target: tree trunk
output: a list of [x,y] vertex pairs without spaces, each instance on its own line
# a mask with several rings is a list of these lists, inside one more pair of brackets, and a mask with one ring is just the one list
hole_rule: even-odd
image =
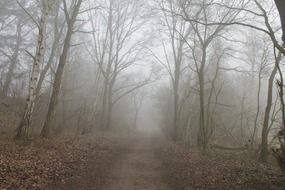
[[101,116],[101,120],[100,125],[101,123],[101,128],[104,129],[106,128],[106,114],[107,116],[106,112],[108,111],[107,108],[108,110],[107,104],[108,106],[108,76],[105,76],[104,88],[103,93],[103,100],[102,107]]
[[199,79],[199,87],[200,93],[199,91],[200,109],[200,123],[198,133],[197,143],[201,148],[201,145],[204,153],[206,149],[206,136],[205,121],[204,100],[204,70],[206,62],[206,49],[207,48],[203,47],[203,52],[201,64],[198,75]]
[[277,73],[277,67],[275,64],[274,68],[271,73],[270,77],[268,81],[267,102],[265,110],[263,126],[262,131],[262,135],[261,150],[259,159],[261,162],[265,162],[267,161],[268,151],[268,129],[269,125],[270,113],[272,105],[272,99],[273,91],[274,79]]
[[258,86],[257,101],[257,111],[255,117],[254,125],[254,129],[251,140],[251,147],[253,150],[254,146],[254,143],[256,139],[257,132],[258,126],[258,121],[260,110],[260,99],[261,85],[262,75],[261,77],[262,69],[262,64],[258,75]]
[[66,16],[68,27],[68,28],[64,43],[63,51],[60,57],[60,58],[57,70],[55,76],[54,84],[53,85],[53,89],[49,105],[48,112],[43,128],[41,132],[41,136],[47,138],[51,136],[51,129],[56,112],[57,107],[59,98],[62,80],[63,78],[64,70],[66,63],[70,46],[70,44],[73,32],[73,28],[80,8],[82,1],[83,0],[78,0],[76,5],[74,5],[74,9],[71,18],[69,18],[67,13],[66,12]]
[[12,81],[14,71],[16,67],[17,63],[18,56],[19,52],[20,45],[22,41],[21,30],[22,30],[21,21],[22,20],[19,20],[17,26],[17,33],[16,44],[13,55],[11,57],[11,61],[9,67],[4,84],[2,92],[2,96],[5,97],[8,95],[10,85]]
[[55,57],[56,57],[56,53],[58,49],[59,44],[60,36],[61,35],[63,31],[63,27],[62,27],[60,32],[59,33],[57,26],[58,28],[57,18],[58,20],[58,11],[57,9],[56,16],[56,20],[54,24],[55,31],[54,32],[54,40],[51,48],[51,52],[48,60],[42,72],[41,73],[38,84],[36,90],[36,94],[38,98],[40,91],[42,87],[43,82],[47,73],[51,66],[53,62]]
[[113,88],[113,84],[111,84],[109,85],[108,96],[108,102],[107,100],[108,104],[107,114],[106,123],[106,129],[109,129],[111,126],[112,113],[113,107],[113,101],[112,94]]
[[110,39],[110,45],[109,49],[108,62],[106,74],[106,84],[105,84],[107,89],[106,100],[106,105],[105,105],[107,110],[105,110],[104,121],[104,129],[109,129],[111,124],[111,120],[112,108],[113,104],[112,103],[112,92],[114,81],[112,80],[115,80],[111,77],[112,73],[113,55],[112,56],[114,45],[114,40],[112,27],[113,21],[113,2],[112,0],[108,2],[110,2],[109,11],[109,15],[108,19],[109,19],[108,27],[108,31]]
[[24,114],[20,123],[17,130],[17,134],[15,138],[16,139],[23,139],[27,137],[27,130],[30,125],[31,120],[34,108],[36,97],[36,88],[38,83],[41,70],[41,67],[44,61],[45,47],[46,32],[48,20],[49,10],[49,0],[43,0],[43,11],[41,19],[39,25],[39,30],[37,46],[36,55],[34,59],[34,63],[33,65],[32,72],[30,80],[29,92],[28,97],[26,103]]
[[276,5],[280,15],[280,17],[282,28],[283,34],[282,39],[284,44],[285,42],[285,1],[283,0],[275,0]]
[[174,122],[173,139],[175,141],[177,141],[179,139],[178,134],[179,133],[178,126],[179,126],[178,121],[178,102],[179,98],[178,93],[178,88],[179,82],[178,82],[179,80],[177,76],[177,74],[175,74],[175,79],[174,86],[173,91],[174,89],[174,119],[173,123]]
[[181,68],[183,49],[183,43],[181,39],[180,41],[180,45],[177,51],[177,53],[175,52],[174,37],[172,40],[172,47],[174,54],[175,60],[175,66],[174,77],[173,86],[174,104],[174,127],[172,137],[174,141],[176,141],[180,139],[179,130],[179,121],[180,117],[179,110],[179,91],[181,72]]
[[54,41],[54,43],[52,47],[51,54],[48,61],[40,75],[39,81],[37,86],[36,89],[36,96],[38,97],[40,93],[41,87],[42,89],[42,84],[49,69],[50,68],[55,56],[56,47],[54,46],[56,45]]

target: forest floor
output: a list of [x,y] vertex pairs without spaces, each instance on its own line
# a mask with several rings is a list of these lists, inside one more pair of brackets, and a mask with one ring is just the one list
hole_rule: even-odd
[[85,190],[166,190],[218,189],[257,190],[284,189],[285,185],[285,177],[275,168],[259,164],[253,160],[236,154],[212,153],[206,156],[202,156],[198,151],[190,150],[182,145],[178,145],[167,141],[159,135],[136,133],[132,133],[121,135],[107,134],[103,133],[89,138],[70,140],[36,140],[27,144],[4,141],[0,142],[0,189],[20,189]]

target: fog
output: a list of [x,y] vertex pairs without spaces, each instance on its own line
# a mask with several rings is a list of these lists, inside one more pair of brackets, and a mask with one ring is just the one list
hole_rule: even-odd
[[[0,133],[4,142],[35,142],[39,139],[54,142],[71,139],[73,143],[80,139],[91,139],[96,141],[104,137],[118,146],[125,141],[117,140],[123,137],[137,143],[129,143],[130,152],[118,169],[117,173],[128,173],[123,177],[135,184],[136,178],[129,179],[128,169],[136,173],[141,171],[123,167],[134,162],[136,156],[144,154],[138,150],[150,150],[155,147],[167,147],[160,150],[169,150],[175,145],[182,147],[192,155],[191,151],[198,152],[200,156],[229,155],[233,156],[237,154],[243,159],[249,159],[255,164],[262,164],[280,171],[285,171],[285,119],[284,80],[285,4],[282,0],[269,1],[245,0],[99,0],[0,0]],[[146,189],[169,189],[159,180],[157,188],[148,185]],[[134,189],[133,183],[125,186],[117,186],[123,189]],[[149,164],[154,167],[164,162],[156,160]],[[249,185],[250,189],[259,189],[258,183]],[[186,187],[173,185],[171,189],[182,189]],[[243,189],[245,187],[233,185],[231,188]],[[116,182],[107,189],[116,189]],[[145,153],[153,159],[154,152]],[[204,184],[207,190],[215,186]],[[270,186],[273,182],[269,181],[265,184]],[[277,190],[282,187],[275,183]],[[194,189],[201,186],[192,184]],[[11,186],[17,189],[21,186]],[[179,182],[180,185],[189,183]]]

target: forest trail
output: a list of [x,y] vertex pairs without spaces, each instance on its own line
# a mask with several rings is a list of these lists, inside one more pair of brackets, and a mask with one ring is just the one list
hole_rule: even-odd
[[58,184],[54,184],[47,189],[66,190],[167,190],[171,189],[168,185],[167,180],[164,179],[165,173],[163,162],[160,161],[157,155],[157,149],[161,144],[159,134],[154,134],[135,132],[136,133],[131,133],[124,137],[120,137],[115,140],[113,139],[112,143],[106,143],[106,145],[98,149],[97,146],[97,153],[92,154],[84,166],[79,166],[74,170],[73,177],[69,178],[68,182],[63,185],[60,181]]
[[110,176],[107,180],[107,190],[152,190],[166,190],[170,189],[167,185],[162,179],[162,164],[155,155],[155,151],[156,143],[154,136],[144,135],[133,140],[127,145],[129,146],[124,148],[126,149],[121,151],[122,157],[120,158],[112,169]]

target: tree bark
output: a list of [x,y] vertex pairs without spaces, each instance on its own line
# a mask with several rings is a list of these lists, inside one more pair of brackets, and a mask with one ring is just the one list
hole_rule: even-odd
[[251,139],[251,148],[254,148],[254,144],[256,139],[256,137],[258,126],[258,121],[260,110],[260,97],[261,89],[262,75],[261,77],[262,73],[262,66],[263,68],[262,64],[260,67],[261,67],[258,74],[258,84],[257,101],[257,111],[255,116],[254,125],[254,129]]
[[178,129],[179,125],[178,118],[179,120],[179,116],[178,112],[179,106],[178,107],[179,101],[179,96],[178,92],[179,88],[180,74],[180,66],[177,66],[178,63],[176,63],[175,66],[174,87],[173,85],[174,97],[174,125],[173,136],[173,140],[176,141],[179,139],[179,134],[178,136],[179,131]]
[[[274,79],[277,73],[277,66],[275,65],[271,73],[270,77],[268,81],[267,102],[265,110],[263,125],[262,131],[262,135],[261,150],[259,159],[261,162],[265,162],[267,161],[268,151],[268,132],[270,115],[272,104],[273,87],[274,83]],[[275,63],[278,64],[280,63]]]
[[111,84],[109,85],[108,96],[108,108],[106,122],[106,129],[109,129],[111,126],[112,113],[113,107],[113,99],[112,94],[113,88],[113,84]]
[[15,69],[17,65],[17,60],[18,58],[20,45],[22,41],[21,30],[22,32],[21,20],[19,20],[17,24],[17,32],[16,43],[13,55],[12,55],[10,60],[11,60],[9,67],[4,84],[2,92],[2,96],[5,97],[7,96],[9,91],[10,85],[11,84],[14,72]]
[[55,15],[54,30],[54,36],[53,43],[51,48],[51,52],[48,60],[42,72],[41,73],[38,84],[36,90],[36,96],[38,97],[40,93],[41,88],[46,75],[50,68],[53,62],[55,57],[56,57],[56,53],[58,49],[60,37],[62,34],[64,26],[63,28],[63,25],[60,31],[58,31],[58,19],[59,5],[57,5],[56,16]]
[[112,111],[109,109],[112,109],[112,102],[110,102],[110,99],[113,99],[109,96],[112,96],[110,89],[111,89],[110,85],[111,81],[110,80],[111,76],[112,62],[112,56],[114,43],[112,25],[113,27],[113,5],[112,0],[110,0],[109,3],[110,3],[108,13],[108,26],[106,34],[106,39],[109,35],[109,46],[108,59],[106,71],[104,77],[105,77],[104,88],[103,96],[102,115],[101,120],[103,130],[104,129],[108,129],[110,126],[110,122],[111,116],[110,116]]
[[284,44],[285,42],[285,1],[283,0],[275,0],[276,5],[280,15],[280,17],[282,28],[283,34],[282,39]]
[[47,26],[49,13],[49,0],[43,0],[43,11],[40,22],[38,27],[39,31],[38,38],[36,53],[34,60],[31,76],[30,81],[29,92],[28,97],[26,103],[25,110],[21,121],[18,127],[17,132],[15,139],[25,139],[27,136],[28,129],[30,125],[33,112],[36,98],[36,88],[38,83],[42,65],[44,61],[44,56],[46,48],[45,47],[45,43]]
[[51,135],[51,130],[56,112],[57,107],[59,99],[60,92],[62,80],[63,79],[64,69],[67,61],[68,53],[70,48],[70,44],[73,33],[73,29],[76,19],[78,15],[82,0],[78,0],[76,4],[74,6],[73,12],[71,17],[70,19],[65,5],[65,9],[66,17],[68,28],[67,33],[65,38],[63,50],[61,55],[60,58],[57,70],[55,76],[54,84],[53,85],[53,89],[49,105],[48,112],[43,128],[41,132],[41,136],[45,138],[49,138]]
[[205,119],[205,111],[204,105],[205,107],[204,96],[204,70],[206,62],[206,58],[207,54],[206,53],[206,49],[203,45],[202,49],[203,53],[202,57],[201,66],[198,73],[199,83],[199,91],[200,109],[200,122],[199,126],[197,142],[198,146],[202,147],[204,153],[206,149],[206,138]]

